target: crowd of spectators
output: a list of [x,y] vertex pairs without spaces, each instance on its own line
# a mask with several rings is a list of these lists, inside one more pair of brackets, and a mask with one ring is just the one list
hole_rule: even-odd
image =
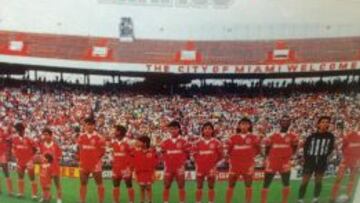
[[[180,120],[183,133],[190,139],[196,139],[200,134],[201,125],[209,120],[215,125],[216,135],[222,141],[234,133],[237,121],[244,116],[248,117],[254,122],[254,133],[263,136],[268,135],[272,132],[278,130],[278,120],[283,115],[289,115],[292,120],[291,131],[296,132],[303,139],[314,130],[316,119],[323,115],[329,115],[332,119],[332,131],[339,139],[347,130],[354,130],[357,126],[360,119],[360,108],[359,82],[346,80],[326,82],[312,82],[292,84],[270,84],[262,87],[255,83],[250,86],[239,85],[227,83],[222,86],[188,87],[179,87],[172,90],[171,94],[162,92],[157,94],[151,91],[145,92],[141,85],[125,86],[108,85],[99,87],[85,87],[81,85],[72,85],[64,83],[36,82],[6,79],[2,81],[0,91],[0,107],[1,127],[6,128],[21,120],[27,127],[27,135],[36,139],[40,140],[41,130],[46,126],[51,128],[64,153],[62,161],[63,165],[76,165],[76,137],[82,130],[82,123],[84,118],[92,114],[97,118],[97,130],[110,141],[114,125],[121,124],[127,127],[129,139],[142,135],[149,135],[156,146],[166,135],[166,124],[171,120]],[[108,166],[111,161],[111,157],[107,155],[103,162]],[[335,152],[334,161],[339,156]]]

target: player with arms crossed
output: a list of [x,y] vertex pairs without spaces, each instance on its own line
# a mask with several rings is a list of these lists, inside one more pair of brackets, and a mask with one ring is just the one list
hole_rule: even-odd
[[196,199],[196,203],[200,203],[202,199],[203,184],[206,178],[208,183],[208,197],[209,203],[213,203],[215,196],[214,188],[216,179],[216,168],[217,164],[223,156],[223,150],[222,143],[214,137],[214,126],[209,121],[203,125],[201,130],[202,134],[202,138],[196,142],[192,150],[195,161],[196,169],[196,178],[197,184]]
[[175,179],[178,185],[179,191],[179,195],[180,203],[184,203],[186,194],[185,193],[185,163],[187,159],[190,148],[188,143],[185,139],[181,137],[181,128],[180,123],[176,121],[173,121],[168,124],[168,128],[172,137],[166,139],[162,142],[160,147],[163,155],[164,165],[165,166],[164,171],[164,180],[163,203],[169,203],[169,196],[171,185],[174,179]]
[[252,131],[252,123],[250,119],[246,118],[242,118],[239,122],[236,130],[236,134],[230,137],[228,143],[227,142],[228,147],[227,151],[230,164],[229,177],[228,182],[228,186],[226,196],[226,203],[231,203],[232,201],[234,188],[240,176],[242,176],[245,183],[246,193],[245,197],[246,203],[252,203],[252,186],[255,164],[255,160],[256,156],[260,153],[260,143],[261,139],[257,136],[251,133]]
[[98,203],[104,203],[104,189],[102,177],[102,158],[105,152],[105,140],[100,134],[95,131],[95,122],[94,118],[90,117],[85,119],[85,132],[80,135],[77,140],[79,156],[80,178],[80,203],[85,203],[86,201],[87,188],[88,180],[91,174],[92,174],[94,178],[97,185],[98,197]]
[[280,131],[273,134],[269,137],[265,139],[266,155],[267,157],[265,163],[265,177],[262,191],[261,196],[261,203],[267,203],[268,189],[271,184],[273,179],[278,171],[281,175],[282,182],[284,187],[282,191],[282,203],[287,203],[290,191],[290,184],[291,162],[291,158],[295,153],[297,149],[299,141],[298,136],[290,131],[289,133],[289,128],[291,124],[291,119],[287,116],[283,116],[280,121]]
[[347,187],[347,197],[349,201],[353,193],[356,181],[356,177],[360,167],[360,131],[355,132],[351,132],[343,138],[342,150],[343,154],[343,158],[341,163],[339,167],[337,177],[333,186],[332,191],[331,203],[334,203],[337,197],[340,188],[341,182],[343,179],[345,174],[348,169],[350,170],[350,174],[349,181]]

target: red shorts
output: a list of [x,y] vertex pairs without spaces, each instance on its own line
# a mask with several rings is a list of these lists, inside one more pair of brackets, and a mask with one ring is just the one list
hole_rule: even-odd
[[4,152],[1,156],[0,154],[0,164],[4,164],[8,163],[8,159],[5,153]]
[[29,161],[26,163],[18,163],[17,166],[17,170],[20,171],[25,171],[27,169],[29,171],[33,171],[34,169],[34,163],[31,159],[31,161]]
[[360,169],[360,160],[356,160],[344,159],[341,163],[339,167],[339,170],[343,170],[345,172],[346,169],[355,170],[356,170]]
[[164,178],[167,178],[180,177],[180,178],[185,177],[185,169],[184,167],[180,167],[182,168],[178,168],[177,170],[171,170],[165,169],[164,172]]
[[151,185],[153,183],[154,179],[154,172],[152,171],[148,171],[150,172],[136,172],[136,177],[137,181],[139,184],[140,185]]
[[52,165],[51,172],[51,174],[54,178],[54,176],[58,176],[59,178],[60,174],[60,166],[58,165]]
[[233,166],[235,165],[230,165],[230,168],[229,173],[232,174],[248,175],[252,176],[254,173],[255,164],[251,163],[252,164],[237,165]]
[[83,173],[88,173],[86,174],[101,172],[102,170],[102,162],[100,161],[99,163],[94,166],[89,166],[81,165],[80,168],[80,172]]
[[276,172],[282,173],[286,173],[291,171],[291,160],[287,159],[267,159],[265,162],[265,172],[268,173],[278,173]]
[[204,169],[198,168],[196,171],[196,176],[201,176],[199,177],[203,176],[205,177],[212,176],[210,177],[215,176],[216,176],[217,170],[216,172],[216,168],[208,169]]
[[113,168],[112,173],[112,177],[115,179],[121,179],[126,178],[124,179],[131,178],[132,176],[132,171],[129,167],[127,168]]

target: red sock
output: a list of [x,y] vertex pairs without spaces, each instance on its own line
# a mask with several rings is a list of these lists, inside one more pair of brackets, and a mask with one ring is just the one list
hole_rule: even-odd
[[197,189],[196,194],[196,202],[200,202],[202,198],[202,189]]
[[20,195],[24,195],[24,180],[18,180],[18,191]]
[[268,192],[270,190],[263,188],[261,192],[261,203],[267,203],[267,200]]
[[179,196],[180,202],[184,202],[185,200],[185,195],[186,197],[185,190],[183,189],[179,189]]
[[102,185],[98,185],[97,189],[98,191],[98,195],[99,203],[103,203],[104,201],[104,194],[105,190],[104,192],[104,186]]
[[163,200],[164,202],[168,202],[169,200],[169,190],[168,189],[164,189],[163,194]]
[[212,202],[213,203],[215,198],[215,194],[214,189],[209,189],[208,194],[208,198],[209,202]]
[[252,201],[252,195],[253,191],[252,187],[246,187],[246,194],[245,195],[246,203],[251,203]]
[[140,189],[140,202],[144,202],[145,200],[145,189]]
[[129,202],[134,202],[134,192],[133,188],[129,188],[128,190]]
[[290,192],[290,188],[288,187],[284,187],[282,191],[282,203],[288,203],[288,199]]
[[152,201],[152,190],[151,185],[147,191],[148,197],[148,201]]
[[12,182],[10,178],[6,178],[6,182],[8,194],[12,194],[13,192]]
[[338,197],[337,196],[340,186],[339,188],[340,185],[337,183],[335,183],[332,189],[331,197],[333,201],[334,200]]
[[226,198],[226,203],[231,203],[232,202],[233,194],[233,188],[229,188],[227,189]]
[[81,185],[80,188],[80,199],[81,203],[85,203],[87,192],[87,186],[85,185]]
[[58,188],[57,186],[57,197],[58,199],[62,199],[62,189],[60,185]]
[[113,190],[113,197],[114,203],[120,203],[120,188],[118,187],[114,187]]
[[352,196],[355,183],[355,180],[349,180],[349,182],[347,188],[347,193],[348,197],[351,197]]
[[50,195],[51,197],[50,190],[46,188],[45,188],[42,189],[43,193],[43,196],[44,200],[50,200]]
[[36,196],[38,192],[38,187],[36,182],[34,180],[34,183],[33,181],[31,185],[32,189],[32,196]]

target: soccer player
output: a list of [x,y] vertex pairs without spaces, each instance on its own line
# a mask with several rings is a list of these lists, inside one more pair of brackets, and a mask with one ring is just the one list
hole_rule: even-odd
[[226,203],[231,203],[232,201],[234,188],[239,177],[242,176],[244,180],[246,189],[245,196],[245,203],[252,203],[252,184],[254,172],[255,164],[255,160],[256,156],[260,153],[260,138],[252,133],[252,123],[250,119],[246,118],[242,118],[238,123],[236,130],[237,134],[230,137],[227,144],[228,149],[227,150],[230,166],[229,174],[228,185],[226,196]]
[[30,179],[32,188],[32,199],[37,199],[37,194],[38,190],[36,180],[35,182],[34,163],[34,157],[37,150],[36,147],[37,147],[34,141],[28,137],[25,136],[25,125],[22,123],[16,123],[14,127],[17,133],[13,139],[12,150],[17,162],[18,184],[18,198],[24,198],[24,189],[25,185],[24,180],[25,171],[28,170],[28,175]]
[[287,203],[290,191],[289,184],[290,186],[291,157],[295,154],[297,149],[299,141],[298,136],[290,131],[289,133],[289,128],[291,124],[291,119],[287,116],[283,116],[280,121],[280,132],[275,133],[265,140],[266,152],[267,158],[265,162],[265,177],[262,191],[261,196],[261,203],[267,203],[268,189],[273,179],[277,172],[281,173],[282,182],[284,187],[282,191],[282,203]]
[[335,139],[333,134],[329,130],[331,118],[327,116],[323,116],[318,119],[317,125],[317,131],[306,138],[304,145],[304,156],[303,177],[301,185],[299,191],[299,198],[298,203],[304,203],[303,197],[304,198],[306,192],[307,186],[312,175],[315,174],[315,187],[314,194],[313,203],[318,203],[322,187],[322,180],[328,164],[328,159],[329,155],[333,152]]
[[211,122],[206,122],[202,127],[201,131],[202,133],[202,138],[196,142],[192,150],[193,156],[195,160],[196,170],[197,189],[196,194],[196,203],[200,203],[202,199],[202,193],[204,180],[207,178],[208,184],[208,197],[209,203],[214,203],[215,194],[214,189],[216,177],[216,168],[217,164],[223,156],[223,148],[221,142],[214,137],[214,127]]
[[102,178],[102,158],[105,152],[105,140],[100,134],[96,132],[95,127],[95,119],[91,117],[85,119],[85,132],[80,135],[77,140],[79,156],[80,176],[80,202],[85,203],[86,201],[87,188],[88,180],[91,174],[92,174],[94,178],[97,185],[98,197],[98,203],[104,203],[104,188]]
[[[8,165],[10,151],[11,141],[10,133],[9,132],[11,128],[6,129],[0,128],[0,165],[3,171],[4,175],[6,179],[6,183],[7,191],[9,196],[12,196],[13,194],[12,182],[10,176]],[[1,192],[1,186],[0,188],[0,194]]]
[[127,188],[128,194],[128,198],[130,203],[134,203],[134,192],[132,184],[132,154],[133,150],[127,139],[125,138],[127,130],[124,126],[120,125],[116,125],[115,128],[114,139],[111,144],[113,160],[112,168],[113,178],[112,176],[113,182],[113,197],[114,203],[120,203],[120,184],[123,179]]
[[134,151],[134,159],[133,163],[134,169],[136,176],[137,182],[139,183],[141,191],[140,195],[140,203],[145,203],[147,198],[147,202],[150,203],[152,202],[152,184],[154,180],[155,170],[158,162],[158,158],[155,150],[151,148],[151,142],[149,137],[145,136],[142,136],[137,139],[138,141],[138,149]]
[[175,179],[178,185],[179,197],[180,203],[184,203],[186,195],[185,190],[185,163],[188,157],[190,148],[187,140],[181,137],[182,135],[180,123],[177,121],[172,121],[167,126],[170,133],[170,138],[165,139],[161,144],[160,147],[162,151],[164,163],[164,181],[163,202],[168,203],[169,199],[169,194],[172,182]]
[[54,141],[52,136],[53,134],[51,130],[52,129],[46,128],[42,130],[43,141],[40,145],[40,152],[43,156],[47,154],[51,155],[51,160],[52,160],[50,164],[51,168],[51,176],[55,184],[57,191],[57,203],[61,203],[62,201],[62,190],[60,180],[60,162],[62,155],[62,151],[58,144]]
[[52,165],[53,159],[52,155],[49,154],[45,154],[40,156],[40,182],[43,194],[43,200],[40,202],[45,203],[50,203],[51,195],[51,178],[53,173],[52,170],[53,166]]
[[332,194],[331,201],[329,202],[333,203],[337,197],[341,183],[347,170],[349,169],[350,170],[350,174],[349,181],[347,187],[347,195],[350,200],[351,197],[355,186],[357,173],[359,172],[360,164],[360,132],[355,132],[350,133],[343,138],[342,150],[343,154],[343,159],[338,170],[337,178],[336,179],[332,189]]

